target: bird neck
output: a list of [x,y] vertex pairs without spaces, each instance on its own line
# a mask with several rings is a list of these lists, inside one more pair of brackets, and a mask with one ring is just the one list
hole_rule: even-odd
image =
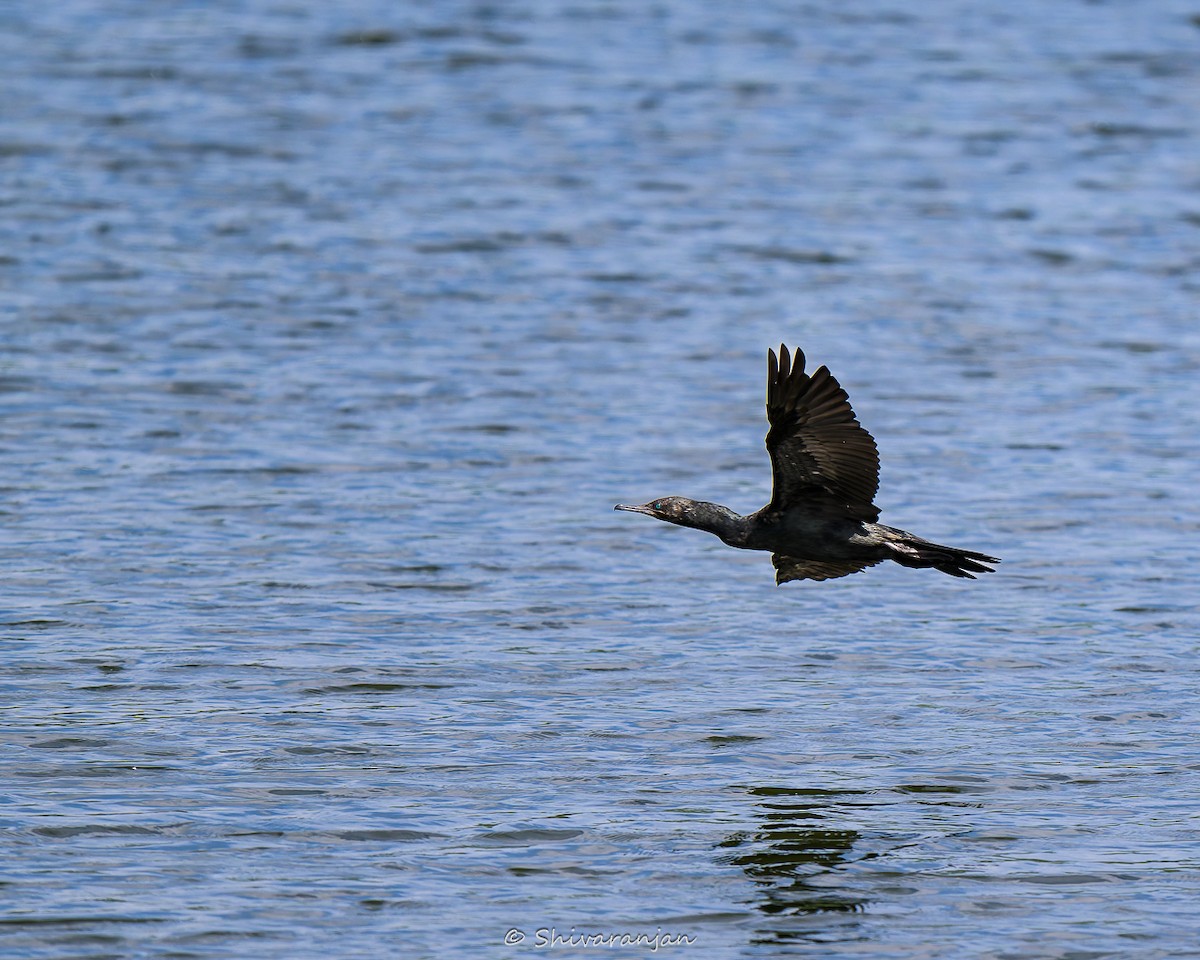
[[712,533],[731,546],[742,546],[746,541],[749,533],[748,518],[740,515],[723,505],[702,501],[692,501],[683,525],[689,526]]

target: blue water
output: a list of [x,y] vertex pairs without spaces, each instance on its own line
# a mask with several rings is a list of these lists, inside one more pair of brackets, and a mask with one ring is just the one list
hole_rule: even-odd
[[[1195,958],[1200,934],[1197,574],[1200,333],[1200,8],[1188,3],[837,4],[508,0],[503,3],[57,2],[0,9],[0,578],[0,953],[13,958],[598,957]],[[675,493],[756,509],[770,496],[762,409],[766,347],[785,341],[832,367],[881,447],[884,521],[1005,560],[976,583],[887,565],[844,580],[775,586],[769,558],[610,508]]]

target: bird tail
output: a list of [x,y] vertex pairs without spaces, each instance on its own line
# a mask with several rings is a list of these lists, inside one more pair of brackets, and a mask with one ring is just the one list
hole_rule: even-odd
[[893,530],[888,544],[892,552],[891,559],[907,567],[918,568],[933,568],[952,576],[974,579],[975,574],[994,572],[993,568],[987,565],[998,563],[999,559],[976,552],[937,544],[901,530]]

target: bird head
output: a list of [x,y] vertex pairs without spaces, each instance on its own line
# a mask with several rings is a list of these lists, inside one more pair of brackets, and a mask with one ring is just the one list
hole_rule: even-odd
[[617,510],[640,513],[662,520],[686,526],[693,526],[692,520],[694,512],[695,501],[682,497],[671,496],[656,499],[641,505],[630,505],[618,504],[613,508]]

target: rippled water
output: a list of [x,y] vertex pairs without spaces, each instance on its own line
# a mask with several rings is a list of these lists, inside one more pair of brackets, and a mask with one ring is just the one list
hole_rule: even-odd
[[[1199,883],[1196,558],[1200,254],[1200,8],[1188,3],[843,4],[655,2],[93,4],[68,0],[0,10],[0,180],[2,682],[0,949],[12,958],[502,956],[1195,957]],[[1006,561],[977,583],[890,566],[838,581],[774,586],[769,558],[611,509],[613,503],[681,493],[754,510],[769,496],[762,405],[765,347],[783,340],[832,367],[882,447],[884,520]],[[617,948],[580,942],[594,934],[643,940]]]

